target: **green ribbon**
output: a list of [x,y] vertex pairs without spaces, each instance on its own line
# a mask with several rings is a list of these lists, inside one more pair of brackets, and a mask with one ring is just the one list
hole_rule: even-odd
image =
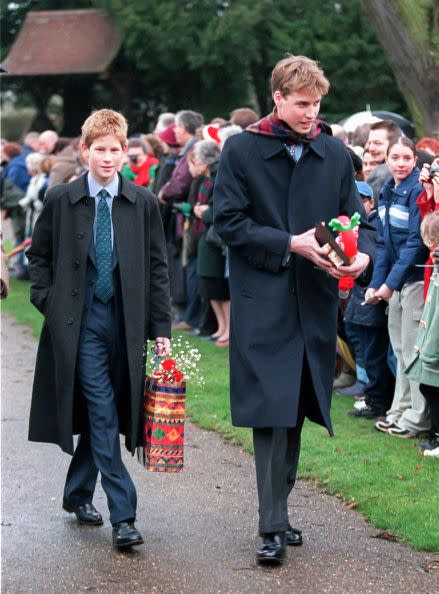
[[357,212],[351,217],[349,225],[344,225],[341,221],[336,218],[332,219],[327,225],[334,231],[341,232],[345,232],[349,231],[353,229],[359,225],[361,220],[361,215]]

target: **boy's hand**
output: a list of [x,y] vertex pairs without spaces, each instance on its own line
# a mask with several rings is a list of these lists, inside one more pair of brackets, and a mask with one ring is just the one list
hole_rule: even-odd
[[371,287],[366,290],[365,295],[365,301],[369,304],[376,304],[380,301],[375,297],[377,290],[377,289]]
[[389,287],[385,284],[383,284],[378,290],[375,294],[375,296],[379,301],[384,300],[388,301],[392,296],[394,291]]
[[156,339],[156,343],[154,347],[154,348],[156,352],[159,357],[166,357],[169,355],[170,351],[170,339],[166,337],[157,337]]

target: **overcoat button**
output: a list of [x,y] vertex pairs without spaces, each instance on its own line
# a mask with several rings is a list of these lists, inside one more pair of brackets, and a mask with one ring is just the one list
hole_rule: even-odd
[[84,312],[88,310],[88,306],[84,305],[83,308],[83,310]]
[[93,280],[89,280],[88,283],[89,286],[91,286],[95,283],[94,282]]
[[84,238],[84,234],[83,232],[79,232],[78,234],[77,232],[77,238],[80,239]]
[[67,325],[71,326],[73,324],[74,320],[72,317],[69,317],[67,320]]
[[79,268],[80,263],[79,260],[74,260],[72,265],[75,269]]
[[78,294],[78,290],[75,289],[71,291],[71,296],[77,296]]

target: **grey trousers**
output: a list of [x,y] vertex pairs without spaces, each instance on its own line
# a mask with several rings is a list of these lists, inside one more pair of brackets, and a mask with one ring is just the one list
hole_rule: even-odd
[[300,438],[303,420],[299,426],[294,428],[253,428],[253,438],[259,506],[259,533],[262,536],[267,533],[287,531],[290,527],[288,512],[288,497],[295,484],[300,448]]
[[422,281],[404,285],[400,292],[395,291],[389,302],[389,314],[388,325],[391,344],[397,359],[397,369],[395,389],[392,405],[387,414],[387,419],[398,423],[401,427],[417,431],[429,430],[431,424],[429,410],[426,401],[419,388],[419,383],[408,379],[405,374],[405,370],[414,357],[418,328],[424,306]]
[[262,536],[269,533],[286,531],[291,527],[288,516],[288,498],[294,486],[296,479],[300,449],[301,433],[306,413],[313,409],[317,405],[309,397],[309,386],[313,384],[306,355],[304,354],[302,373],[300,399],[296,427],[279,427],[253,428],[253,438],[259,509],[259,534]]

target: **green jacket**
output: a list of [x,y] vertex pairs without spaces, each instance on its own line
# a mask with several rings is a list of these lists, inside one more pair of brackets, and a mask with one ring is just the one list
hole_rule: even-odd
[[436,270],[432,275],[428,292],[422,317],[419,327],[415,350],[415,356],[413,360],[406,369],[406,373],[410,379],[431,386],[439,387],[439,274]]

